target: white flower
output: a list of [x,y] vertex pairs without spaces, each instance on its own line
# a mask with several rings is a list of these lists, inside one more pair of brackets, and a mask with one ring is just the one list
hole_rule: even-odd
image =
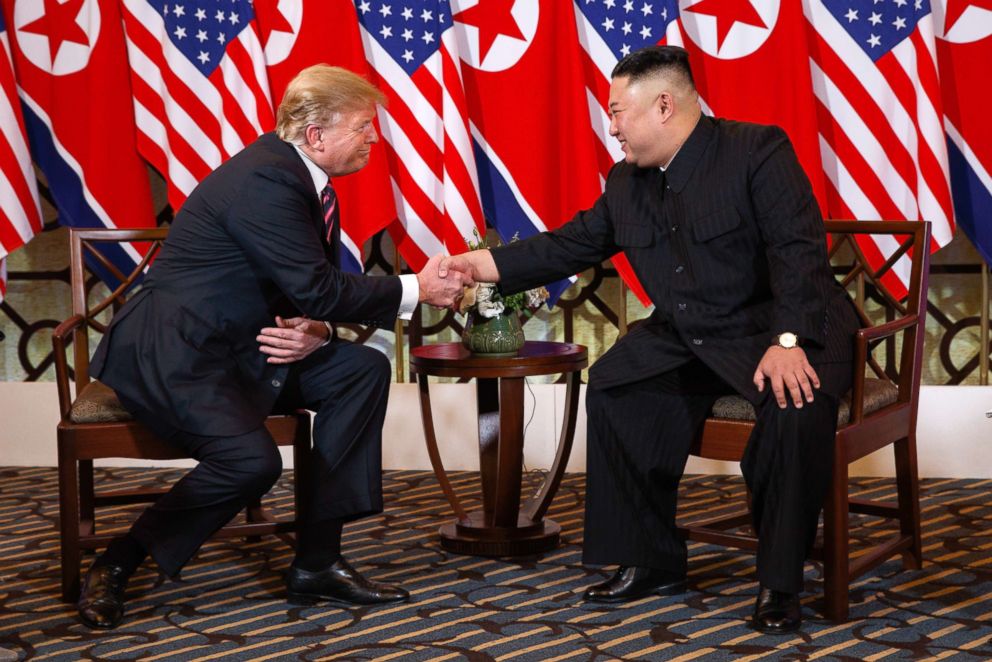
[[484,317],[489,318],[493,318],[501,314],[504,310],[504,304],[502,300],[496,299],[496,288],[495,284],[487,283],[482,283],[478,289],[476,299],[477,311]]
[[526,305],[530,308],[538,308],[548,299],[549,293],[546,288],[542,287],[527,290],[526,295],[527,302]]

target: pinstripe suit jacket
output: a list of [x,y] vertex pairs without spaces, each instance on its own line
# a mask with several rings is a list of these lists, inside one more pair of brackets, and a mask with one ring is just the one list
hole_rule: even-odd
[[851,361],[853,332],[860,326],[854,309],[829,269],[822,219],[808,180],[781,128],[702,117],[665,172],[618,163],[611,170],[604,193],[592,207],[558,229],[493,250],[503,291],[514,292],[574,274],[624,250],[656,308],[649,318],[616,343],[590,370],[590,383],[601,388],[631,383],[665,372],[698,357],[743,396],[758,404],[764,397],[752,384],[752,374],[775,334],[791,330],[802,338],[811,364]]
[[90,373],[114,389],[141,421],[164,435],[172,428],[202,435],[234,436],[258,427],[269,413],[287,380],[291,365],[268,363],[255,338],[262,327],[273,326],[275,316],[305,315],[317,320],[386,324],[395,319],[403,290],[398,277],[369,277],[345,273],[334,267],[331,249],[322,238],[324,221],[311,176],[293,146],[267,133],[216,169],[197,186],[175,217],[164,247],[149,271],[143,288],[115,316],[92,361]]

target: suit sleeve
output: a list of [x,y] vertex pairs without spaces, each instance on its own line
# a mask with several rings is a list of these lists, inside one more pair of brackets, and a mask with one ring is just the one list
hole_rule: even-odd
[[254,267],[266,277],[304,314],[312,318],[328,321],[387,324],[396,318],[403,288],[397,276],[373,277],[345,273],[334,267],[327,260],[312,220],[306,193],[288,181],[289,175],[276,167],[260,168],[247,178],[229,210],[226,220],[228,231],[245,252]]
[[771,127],[751,152],[749,185],[754,213],[765,245],[774,302],[771,334],[792,331],[806,341],[822,347],[826,340],[826,310],[834,279],[829,267],[823,221],[809,182],[785,133],[777,127]]
[[551,283],[576,274],[610,257],[619,251],[614,241],[612,224],[605,193],[596,202],[592,209],[579,212],[573,219],[555,230],[541,233],[525,240],[492,249],[492,254],[500,276],[499,289],[505,294],[516,292]]

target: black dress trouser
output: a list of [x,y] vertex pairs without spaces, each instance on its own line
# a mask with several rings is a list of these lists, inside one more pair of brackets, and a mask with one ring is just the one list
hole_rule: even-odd
[[[275,409],[283,412],[302,406],[315,412],[310,468],[314,494],[304,495],[307,510],[305,526],[317,526],[328,518],[348,520],[382,511],[381,464],[381,434],[387,403],[391,372],[389,361],[380,351],[360,345],[336,340],[292,366],[288,381]],[[266,493],[281,475],[282,463],[278,448],[265,427],[237,436],[201,436],[177,430],[167,438],[199,463],[135,521],[130,532],[168,575],[175,577],[199,547],[216,531],[248,504]],[[139,421],[151,415],[140,411],[131,411]]]
[[[583,562],[587,563],[651,567],[685,574],[687,567],[687,549],[675,526],[677,491],[693,441],[717,398],[734,391],[697,358],[682,367],[639,382],[605,389],[588,387],[586,401],[588,424],[587,449],[587,482]],[[815,365],[822,389],[814,392],[814,401],[798,409],[791,402],[782,410],[770,394],[757,409],[757,421],[740,467],[752,496],[752,519],[758,535],[757,576],[764,587],[797,594],[803,587],[803,563],[814,540],[820,511],[829,486],[839,398],[850,387],[850,363]]]

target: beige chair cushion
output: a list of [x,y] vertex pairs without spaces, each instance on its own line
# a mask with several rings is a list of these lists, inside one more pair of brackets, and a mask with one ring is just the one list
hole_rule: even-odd
[[[898,396],[898,389],[890,381],[871,378],[867,378],[865,382],[864,395],[864,414],[866,415],[896,401]],[[755,411],[751,403],[741,396],[732,395],[719,398],[714,405],[710,415],[719,418],[748,421],[756,420]],[[850,418],[850,392],[841,401],[838,413],[838,428],[846,425]]]
[[97,381],[90,381],[78,394],[72,405],[70,413],[70,420],[74,423],[93,423],[124,422],[133,420],[131,415],[124,409],[113,390],[107,386]]

